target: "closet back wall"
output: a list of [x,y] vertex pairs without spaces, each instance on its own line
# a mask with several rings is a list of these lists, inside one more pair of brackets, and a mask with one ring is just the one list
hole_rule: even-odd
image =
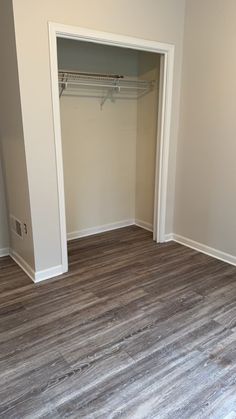
[[[78,237],[100,228],[111,228],[121,225],[131,224],[135,216],[135,178],[137,122],[137,100],[116,99],[113,103],[109,98],[101,109],[100,105],[101,99],[97,97],[69,96],[65,94],[60,98],[65,191],[65,195],[68,238]],[[128,50],[63,39],[58,39],[58,60],[60,69],[107,74],[117,74],[133,76],[137,77],[138,67],[138,60],[137,53]]]
[[94,88],[90,98],[86,90],[81,97],[81,90],[77,89],[76,96],[68,96],[65,91],[60,100],[61,108],[62,141],[63,151],[66,207],[68,237],[73,238],[103,229],[109,229],[137,222],[141,226],[152,229],[153,224],[155,175],[156,155],[158,87],[160,68],[160,55],[116,47],[105,46],[86,42],[81,42],[58,38],[58,63],[60,69],[101,74],[116,74],[146,80],[156,80],[154,89],[138,99],[116,98],[114,102],[108,99],[101,110],[100,105],[101,99],[97,98]]

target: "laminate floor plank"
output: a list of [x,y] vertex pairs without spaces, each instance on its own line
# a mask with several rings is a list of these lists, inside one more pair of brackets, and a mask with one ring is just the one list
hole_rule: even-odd
[[152,419],[236,419],[236,268],[173,242],[157,244],[152,240],[151,233],[135,226],[124,228],[72,241],[68,244],[69,258],[69,271],[59,277],[35,285],[9,257],[0,258],[0,418],[65,418],[112,419],[117,418]]

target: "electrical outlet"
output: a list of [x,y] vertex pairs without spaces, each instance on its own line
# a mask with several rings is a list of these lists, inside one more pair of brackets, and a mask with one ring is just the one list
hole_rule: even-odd
[[24,232],[27,236],[28,231],[27,228],[27,224],[25,223],[23,224],[24,228]]

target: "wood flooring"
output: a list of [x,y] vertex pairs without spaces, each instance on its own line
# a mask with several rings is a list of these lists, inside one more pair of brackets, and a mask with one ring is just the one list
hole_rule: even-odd
[[236,418],[236,268],[173,242],[159,245],[152,241],[151,233],[134,226],[73,241],[69,245],[70,272],[62,277],[35,285],[9,257],[0,259],[0,418],[103,418],[135,418],[185,419],[198,418],[231,419]]

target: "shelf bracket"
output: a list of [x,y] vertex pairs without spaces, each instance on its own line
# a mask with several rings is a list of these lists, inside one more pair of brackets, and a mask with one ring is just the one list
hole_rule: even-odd
[[116,84],[112,87],[110,88],[112,89],[108,89],[107,93],[102,99],[100,105],[101,111],[103,107],[103,106],[108,99],[110,99],[113,103],[115,102],[114,93],[118,91],[119,93],[120,91],[120,86],[117,85],[117,81]]
[[114,102],[113,91],[113,89],[108,89],[107,93],[102,99],[100,103],[100,107],[102,111],[103,106],[108,99],[109,99],[113,102]]
[[64,84],[66,83],[62,84],[61,89],[60,87],[59,98],[62,96],[63,92],[66,88],[66,84]]
[[62,96],[63,92],[67,87],[67,78],[65,74],[64,73],[63,78],[60,91],[59,94],[59,98]]

